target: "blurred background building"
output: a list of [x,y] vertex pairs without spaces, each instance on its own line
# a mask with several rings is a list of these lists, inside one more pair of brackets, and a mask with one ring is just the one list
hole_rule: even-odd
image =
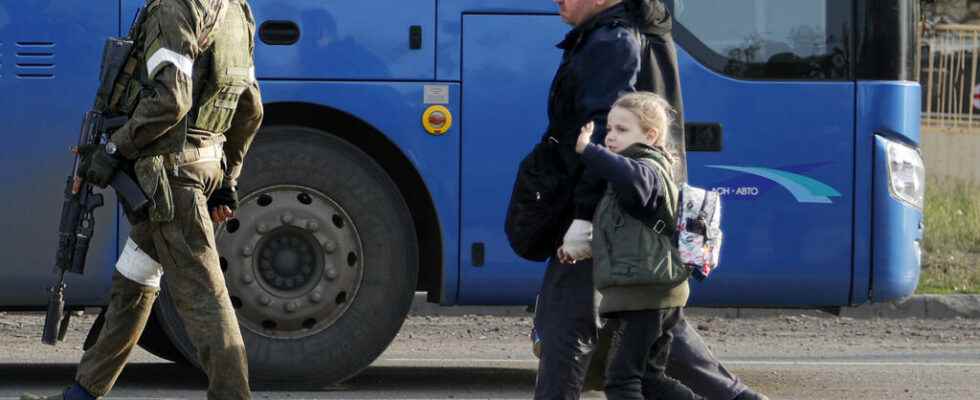
[[933,0],[922,2],[922,22],[919,27],[919,80],[922,86],[923,127],[922,144],[923,153],[930,175],[939,178],[948,177],[957,178],[980,184],[980,84],[978,71],[980,51],[980,0]]

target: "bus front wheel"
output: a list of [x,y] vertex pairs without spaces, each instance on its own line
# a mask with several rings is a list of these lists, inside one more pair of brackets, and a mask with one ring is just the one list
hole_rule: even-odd
[[[411,305],[418,275],[418,247],[411,214],[395,183],[378,163],[352,144],[324,132],[303,127],[275,126],[262,129],[246,160],[239,187],[242,202],[235,219],[216,227],[216,239],[225,280],[244,337],[252,382],[266,387],[321,387],[337,383],[363,370],[383,352],[397,334]],[[189,360],[197,359],[168,293],[164,289],[159,306],[167,333]]]

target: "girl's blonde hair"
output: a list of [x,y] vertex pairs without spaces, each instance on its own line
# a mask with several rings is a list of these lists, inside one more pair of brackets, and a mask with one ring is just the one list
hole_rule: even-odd
[[641,129],[645,132],[654,131],[657,135],[653,142],[654,147],[672,159],[671,154],[668,150],[667,141],[670,128],[674,121],[675,111],[663,97],[651,92],[640,91],[626,94],[622,96],[614,103],[613,107],[620,107],[631,112],[638,117]]

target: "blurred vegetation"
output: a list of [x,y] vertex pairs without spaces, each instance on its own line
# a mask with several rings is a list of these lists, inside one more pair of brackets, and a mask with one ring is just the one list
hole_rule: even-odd
[[923,244],[923,265],[918,289],[918,293],[967,293],[980,294],[980,186],[952,178],[931,178],[927,182],[924,218],[925,230]]

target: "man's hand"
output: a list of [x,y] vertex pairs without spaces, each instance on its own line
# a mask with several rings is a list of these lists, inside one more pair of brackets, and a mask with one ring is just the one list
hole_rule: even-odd
[[564,237],[562,246],[559,248],[557,256],[562,264],[573,264],[577,261],[591,258],[592,223],[588,221],[575,219],[569,228]]
[[234,217],[234,210],[238,209],[239,203],[238,196],[236,188],[227,186],[222,186],[211,195],[207,203],[211,218],[214,223],[222,223]]
[[115,156],[107,153],[105,149],[105,145],[100,144],[98,145],[83,145],[76,150],[81,157],[78,174],[88,182],[98,187],[103,188],[107,187],[111,182],[113,177],[120,165],[121,160]]
[[561,264],[574,264],[578,261],[572,257],[563,250],[563,248],[559,248],[557,252],[557,255],[558,259]]
[[581,154],[586,150],[587,145],[591,143],[592,136],[594,129],[594,122],[590,121],[582,127],[576,143],[575,149],[577,153]]

